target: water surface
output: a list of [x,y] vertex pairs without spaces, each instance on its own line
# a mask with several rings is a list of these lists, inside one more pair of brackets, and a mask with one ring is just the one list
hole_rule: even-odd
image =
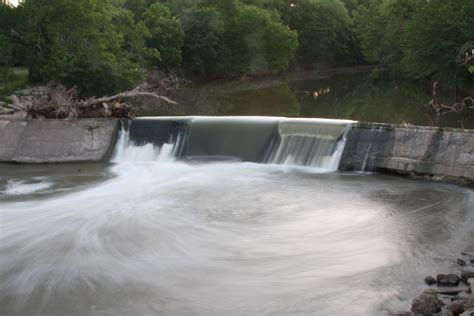
[[158,161],[121,161],[111,165],[76,165],[32,166],[0,165],[0,314],[5,315],[224,315],[383,315],[387,311],[408,308],[412,298],[423,290],[423,277],[450,269],[459,251],[474,243],[474,191],[465,188],[372,174],[319,173],[315,169],[239,162],[181,162],[165,156]]
[[[414,83],[410,81],[398,79],[385,72],[351,72],[345,73],[308,73],[292,74],[270,79],[252,79],[228,81],[213,81],[199,84],[178,90],[173,97],[180,105],[157,104],[151,100],[144,100],[144,107],[139,109],[139,114],[148,116],[163,115],[197,115],[310,117],[355,120],[359,121],[461,128],[474,128],[474,109],[463,114],[451,113],[437,117],[428,106],[432,92],[430,83]],[[455,92],[448,89],[440,89],[439,93],[441,101],[447,104],[458,102],[465,93],[461,91]]]

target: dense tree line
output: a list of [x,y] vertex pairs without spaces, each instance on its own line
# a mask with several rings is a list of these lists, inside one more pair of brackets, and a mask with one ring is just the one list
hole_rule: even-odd
[[58,81],[69,86],[76,85],[84,95],[100,95],[130,88],[143,78],[145,70],[153,67],[186,75],[196,75],[216,78],[246,75],[275,74],[295,67],[308,68],[318,65],[344,66],[368,63],[385,64],[395,71],[415,79],[437,78],[450,82],[473,82],[467,67],[455,61],[460,48],[474,39],[470,30],[474,24],[474,2],[470,0],[47,0],[27,0],[16,8],[0,4],[0,62],[4,71],[11,65],[23,65],[29,68],[29,81],[34,82]]
[[464,47],[474,47],[474,36],[472,30],[472,26],[474,22],[474,0],[391,0],[379,1],[371,0],[358,7],[354,14],[354,23],[355,31],[359,38],[364,55],[368,61],[385,64],[409,77],[416,79],[422,79],[431,78],[451,84],[473,84],[472,75],[474,70],[467,65],[456,61],[457,54],[472,54],[471,50],[459,51]]

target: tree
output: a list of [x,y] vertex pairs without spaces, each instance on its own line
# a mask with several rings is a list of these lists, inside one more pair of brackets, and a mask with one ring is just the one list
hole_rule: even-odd
[[232,56],[232,63],[229,67],[233,72],[240,73],[261,74],[271,72],[279,72],[287,69],[294,57],[298,44],[297,34],[289,29],[285,26],[274,19],[271,12],[251,5],[241,5],[238,15],[232,19],[226,34],[226,38],[227,44]]
[[409,22],[415,13],[417,7],[423,1],[417,0],[372,0],[366,5],[360,5],[354,15],[355,31],[360,40],[363,52],[367,60],[374,63],[382,63],[390,66],[395,70],[400,70],[400,63],[403,56],[402,43],[402,37]]
[[[129,88],[140,79],[142,74],[140,62],[130,57],[131,49],[126,49],[125,36],[121,31],[125,27],[119,23],[117,27],[114,19],[124,12],[115,7],[107,0],[50,0],[46,2],[39,0],[29,0],[18,7],[18,23],[13,31],[21,45],[25,47],[25,63],[29,69],[29,74],[31,82],[45,82],[53,80],[64,83],[69,86],[77,85],[84,95],[110,93]],[[127,29],[132,30],[136,27],[132,21],[128,21]]]
[[123,4],[123,8],[133,13],[133,15],[136,21],[141,21],[143,18],[144,13],[148,10],[147,9],[154,3],[158,1],[156,0],[126,0]]
[[202,75],[215,75],[225,73],[225,64],[229,57],[229,53],[224,44],[225,23],[221,14],[215,9],[211,7],[194,7],[184,11],[181,16],[181,19],[185,35],[183,50],[183,57],[186,68],[192,72]]
[[290,28],[297,31],[300,46],[298,52],[301,61],[308,64],[313,63],[330,63],[337,62],[337,56],[347,55],[348,44],[351,38],[350,34],[351,22],[347,11],[343,4],[338,0],[295,0],[288,4],[282,13],[283,18],[288,24]]
[[182,60],[181,52],[184,40],[184,34],[179,20],[171,14],[170,9],[161,3],[156,3],[151,5],[144,14],[144,24],[148,31],[146,37],[146,44],[150,51],[150,59],[152,63],[167,67],[170,66],[178,66]]
[[196,6],[182,10],[180,15],[185,35],[183,50],[184,64],[188,70],[195,73],[212,76],[273,73],[286,70],[294,59],[295,52],[298,44],[296,33],[288,29],[273,12],[251,5],[245,5],[235,0],[206,0],[201,2]]
[[461,47],[472,39],[472,25],[474,25],[474,2],[470,0],[431,0],[420,5],[417,12],[409,23],[402,38],[402,47],[404,51],[402,62],[403,69],[413,78],[432,78],[446,82],[457,83],[456,81],[472,79],[472,75],[467,72],[464,66],[456,64],[456,55]]

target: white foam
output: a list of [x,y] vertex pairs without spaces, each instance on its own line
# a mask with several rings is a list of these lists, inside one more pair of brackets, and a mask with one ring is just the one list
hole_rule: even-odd
[[51,187],[54,183],[49,182],[29,183],[23,180],[8,180],[5,190],[0,191],[0,193],[7,195],[26,195],[45,190]]
[[150,143],[142,145],[137,145],[132,141],[130,139],[129,131],[123,128],[120,133],[115,150],[112,161],[116,162],[139,161],[171,161],[175,160],[176,152],[180,139],[179,135],[176,141],[172,140],[161,146],[156,146]]
[[305,120],[291,119],[279,122],[279,128],[280,142],[270,155],[269,163],[276,164],[304,166],[319,168],[328,171],[337,171],[345,144],[347,133],[350,127],[349,121],[331,120]]

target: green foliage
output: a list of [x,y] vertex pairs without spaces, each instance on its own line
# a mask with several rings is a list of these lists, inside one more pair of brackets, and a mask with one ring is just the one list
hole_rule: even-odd
[[261,74],[280,72],[287,69],[293,60],[297,45],[297,35],[280,22],[272,12],[252,5],[244,5],[234,0],[219,1],[205,0],[198,6],[182,11],[180,18],[182,22],[185,34],[185,40],[183,51],[185,63],[190,71],[203,75],[217,76],[222,75]]
[[336,62],[336,56],[342,56],[347,53],[348,45],[351,39],[350,34],[351,21],[347,11],[343,4],[338,0],[296,0],[291,2],[290,6],[286,8],[283,17],[290,27],[298,32],[300,45],[299,50],[299,56],[304,63]]
[[123,4],[123,8],[131,12],[137,21],[139,21],[143,19],[143,15],[152,4],[156,2],[156,0],[126,0]]
[[469,0],[372,0],[364,5],[359,6],[354,15],[355,30],[361,42],[362,49],[367,60],[374,63],[382,63],[388,65],[393,69],[403,73],[414,79],[423,79],[432,78],[441,80],[445,83],[457,84],[461,81],[473,83],[465,67],[456,64],[456,56],[459,49],[464,43],[472,39],[472,26],[474,22],[474,2]]
[[[138,58],[131,58],[135,49],[125,41],[136,27],[128,14],[121,9],[113,6],[109,1],[89,0],[53,0],[46,2],[38,0],[31,0],[26,2],[18,8],[22,20],[16,27],[16,31],[20,36],[22,45],[25,49],[25,63],[30,71],[30,81],[35,82],[46,82],[52,80],[64,83],[71,86],[76,84],[84,95],[112,93],[124,89],[129,88],[140,79],[142,72]],[[128,34],[122,33],[126,29]]]
[[4,75],[0,77],[0,100],[2,100],[9,96],[12,93],[17,90],[23,88],[27,85],[28,79],[28,70],[24,68],[9,67],[6,73],[2,74]]
[[207,7],[200,8],[198,7],[193,7],[182,12],[181,19],[185,35],[183,50],[183,56],[186,68],[195,73],[202,75],[215,75],[225,73],[225,64],[229,57],[229,52],[224,45],[225,22],[221,14],[215,8]]
[[382,63],[389,65],[398,70],[400,61],[403,55],[401,44],[402,38],[408,23],[414,14],[416,6],[421,2],[417,0],[382,0],[372,0],[366,5],[360,5],[354,15],[355,29],[361,41],[361,47],[366,57],[369,62]]
[[456,55],[462,44],[472,40],[474,4],[471,0],[156,0],[27,0],[16,9],[0,3],[0,74],[6,82],[12,66],[26,66],[29,70],[29,79],[33,82],[57,81],[70,86],[77,85],[84,95],[107,94],[130,88],[142,78],[145,67],[150,66],[213,77],[269,74],[287,70],[297,62],[302,65],[322,64],[337,65],[352,65],[366,62],[384,64],[415,79],[433,78],[449,81],[472,80],[473,69],[456,63]]
[[146,44],[150,51],[150,59],[152,63],[165,66],[176,66],[180,64],[182,60],[181,52],[184,40],[184,34],[179,20],[171,14],[169,8],[164,5],[159,3],[155,3],[148,8],[144,14],[144,24],[148,30],[146,38]]
[[456,64],[456,55],[460,47],[466,42],[472,39],[472,27],[474,24],[474,2],[470,0],[432,0],[419,6],[417,13],[409,23],[406,31],[403,36],[402,46],[404,53],[401,63],[404,70],[413,78],[424,78],[429,77],[453,83],[455,78],[463,80],[463,76],[469,76],[465,67]]
[[242,5],[237,16],[231,21],[227,35],[227,44],[232,56],[232,64],[230,68],[233,72],[240,73],[244,73],[259,74],[271,72],[278,72],[287,69],[294,56],[298,43],[296,34],[283,25],[274,20],[270,12],[251,5]]

